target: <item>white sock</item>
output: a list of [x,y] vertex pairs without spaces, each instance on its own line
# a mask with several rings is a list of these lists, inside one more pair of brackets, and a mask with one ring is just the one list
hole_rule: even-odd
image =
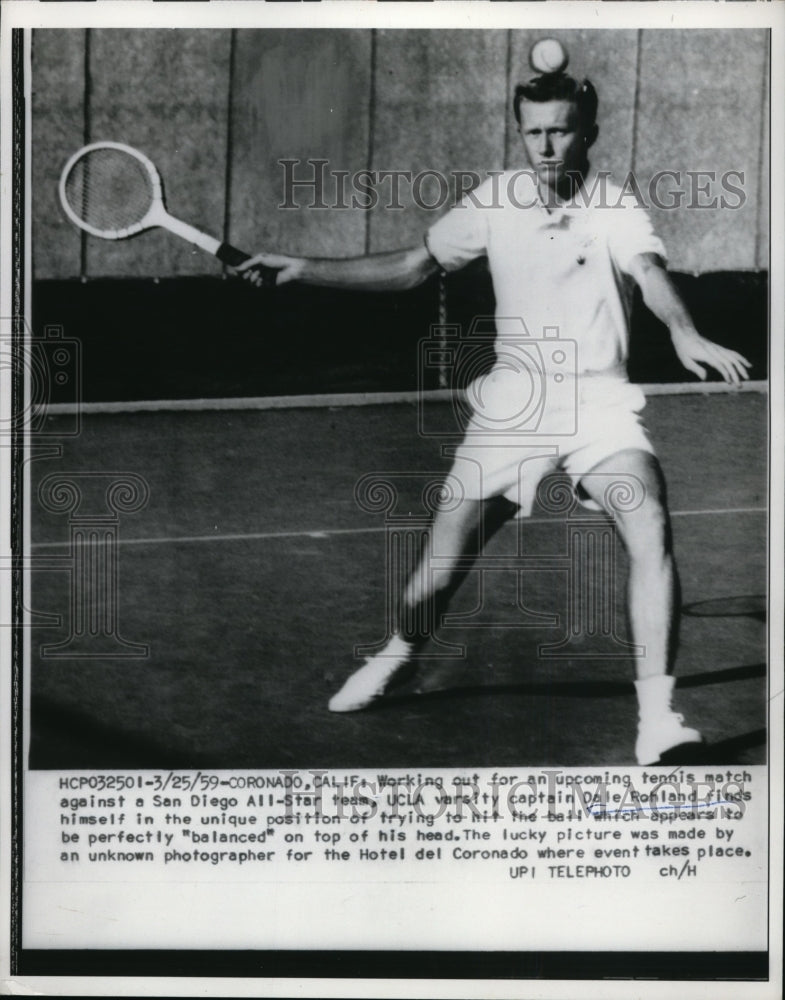
[[675,679],[672,675],[663,674],[649,677],[635,682],[639,708],[639,713],[641,720],[664,715],[671,711],[671,702],[672,694],[675,684]]

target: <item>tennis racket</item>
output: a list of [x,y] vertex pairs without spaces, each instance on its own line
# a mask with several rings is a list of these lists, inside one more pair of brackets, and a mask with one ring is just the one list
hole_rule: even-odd
[[[113,240],[128,238],[155,227],[162,227],[213,255],[225,264],[237,267],[251,256],[225,242],[220,241],[170,214],[165,207],[162,181],[159,172],[149,158],[133,147],[115,142],[97,142],[85,146],[70,157],[63,170],[59,185],[59,195],[65,214],[77,227],[96,237]],[[265,286],[274,285],[277,269],[256,265]]]

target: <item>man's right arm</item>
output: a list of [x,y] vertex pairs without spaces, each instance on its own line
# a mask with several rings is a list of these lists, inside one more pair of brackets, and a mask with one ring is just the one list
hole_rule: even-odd
[[302,258],[261,252],[237,268],[239,272],[257,285],[262,285],[262,279],[255,267],[259,264],[276,270],[276,286],[292,281],[328,287],[372,291],[395,291],[414,288],[440,269],[439,265],[424,245],[416,248],[350,258]]

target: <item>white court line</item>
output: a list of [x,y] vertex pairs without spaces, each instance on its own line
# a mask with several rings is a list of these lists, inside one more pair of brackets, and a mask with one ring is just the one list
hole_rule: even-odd
[[[308,538],[320,540],[335,536],[359,534],[377,533],[385,531],[385,525],[372,527],[339,529],[316,529],[296,531],[225,534],[172,537],[159,537],[118,539],[118,545],[146,545],[167,544],[270,540],[289,538]],[[670,512],[671,517],[705,516],[727,514],[766,513],[767,507],[743,507],[727,509],[708,509]],[[519,521],[511,520],[509,524],[537,525],[558,523],[558,518],[526,518]],[[31,548],[36,549],[68,547],[72,544],[69,540],[65,542],[54,542],[34,543]]]
[[[412,390],[257,397],[207,398],[194,399],[66,403],[49,404],[42,407],[44,415],[75,414],[126,414],[142,412],[214,411],[259,410],[301,408],[351,407],[371,405],[449,401],[456,395],[452,389]],[[768,392],[767,380],[744,381],[739,386],[730,386],[724,382],[705,382],[639,384],[646,396],[698,394],[735,394],[741,392]]]

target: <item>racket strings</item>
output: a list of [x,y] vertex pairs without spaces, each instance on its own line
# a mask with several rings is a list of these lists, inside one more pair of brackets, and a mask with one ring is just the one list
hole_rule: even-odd
[[129,153],[112,148],[99,148],[85,153],[72,167],[64,184],[65,196],[72,211],[87,225],[108,234],[121,232],[142,221],[154,202],[155,194],[151,177],[142,163]]

